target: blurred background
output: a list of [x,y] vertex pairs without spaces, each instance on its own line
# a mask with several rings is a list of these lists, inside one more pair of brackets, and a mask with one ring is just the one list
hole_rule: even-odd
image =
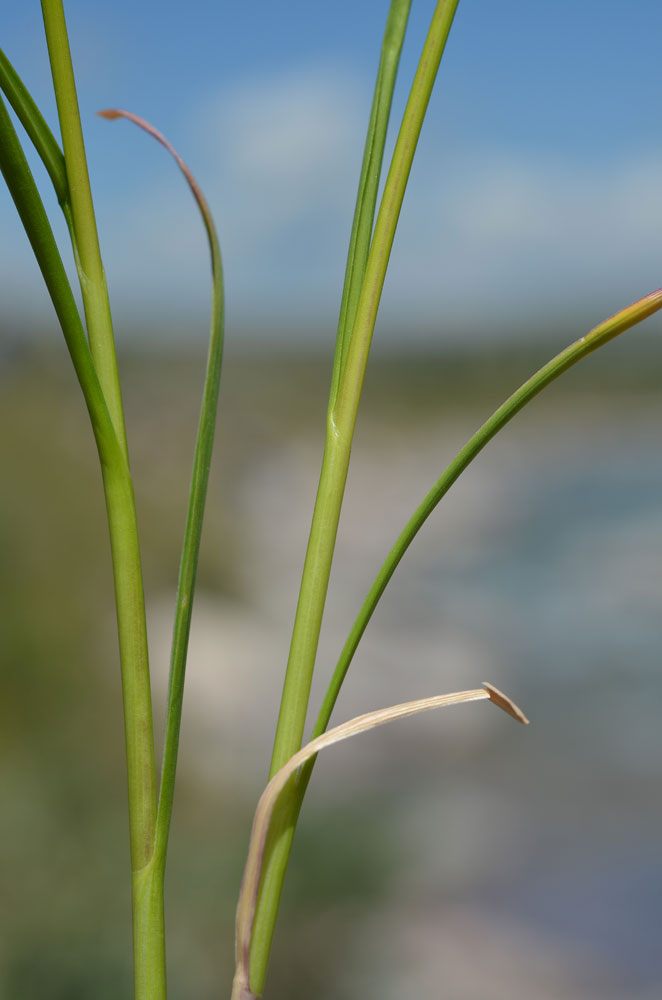
[[[413,994],[464,1000],[659,1000],[662,990],[659,944],[661,773],[660,595],[662,590],[661,322],[654,317],[563,377],[491,444],[443,501],[402,563],[359,649],[333,721],[394,702],[491,681],[514,697],[533,720],[527,731],[483,705],[468,705],[378,731],[321,758],[303,811],[278,928],[267,995],[277,1000],[390,1000]],[[194,169],[216,214],[225,256],[228,303],[226,363],[194,621],[167,888],[171,996],[204,1000],[230,991],[235,904],[254,805],[264,784],[321,454],[325,406],[346,243],[386,3],[186,5],[70,3],[67,8],[100,230],[115,316],[142,535],[159,747],[176,574],[204,362],[209,293],[205,238],[176,167],[138,131],[93,117],[99,107],[127,106],[162,128]],[[566,0],[554,7],[478,0],[460,5],[415,164],[381,310],[354,451],[312,701],[315,710],[357,608],[395,535],[455,452],[511,390],[552,355],[612,312],[660,285],[662,150],[659,129],[661,8],[651,0],[623,6]],[[131,994],[128,853],[122,723],[110,563],[99,473],[82,400],[25,238],[7,194],[0,198],[0,456],[5,486],[0,493],[1,695],[0,702],[0,998],[103,999]],[[3,46],[55,127],[39,5],[14,5],[2,15]],[[401,111],[433,4],[414,3],[393,113]],[[44,184],[56,232],[66,236]]]

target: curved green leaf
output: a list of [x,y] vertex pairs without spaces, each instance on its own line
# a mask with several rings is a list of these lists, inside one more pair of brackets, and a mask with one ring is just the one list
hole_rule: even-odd
[[222,361],[224,317],[223,271],[219,241],[209,207],[195,179],[182,159],[165,137],[146,121],[130,112],[115,109],[98,112],[105,119],[125,118],[142,128],[168,150],[185,176],[200,211],[209,241],[212,269],[212,312],[207,364],[199,422],[178,586],[171,659],[163,761],[157,814],[154,863],[164,867],[173,802],[187,653],[202,528],[213,445]]
[[117,442],[96,373],[87,340],[73,295],[47,215],[19,140],[4,102],[0,99],[0,169],[16,206],[59,320],[76,373],[83,392],[102,460],[108,462],[116,458]]
[[4,52],[0,49],[0,86],[40,157],[52,181],[59,202],[62,207],[69,204],[69,193],[65,165],[64,154],[31,95]]
[[[325,731],[341,687],[361,638],[383,593],[395,570],[415,536],[440,501],[467,467],[497,433],[525,406],[545,388],[572,366],[617,336],[662,308],[662,288],[618,312],[562,351],[530,378],[503,403],[471,438],[450,464],[425,497],[408,522],[388,555],[374,581],[359,612],[342,651],[324,699],[313,733],[313,738]],[[299,780],[304,791],[314,762],[304,765]]]

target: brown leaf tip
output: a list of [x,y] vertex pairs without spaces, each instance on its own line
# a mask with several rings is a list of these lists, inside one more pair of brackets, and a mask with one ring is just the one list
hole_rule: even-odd
[[114,120],[122,117],[120,111],[113,109],[105,109],[97,112],[97,115],[103,118],[110,120]]
[[483,682],[483,687],[487,690],[490,700],[517,721],[525,725],[529,725],[529,720],[519,707],[505,694],[488,682]]

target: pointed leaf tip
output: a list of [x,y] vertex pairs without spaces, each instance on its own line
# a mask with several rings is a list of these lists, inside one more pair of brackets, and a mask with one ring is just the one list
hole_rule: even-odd
[[506,695],[488,682],[483,682],[483,686],[486,690],[491,701],[516,720],[525,725],[529,725],[529,720],[518,706]]

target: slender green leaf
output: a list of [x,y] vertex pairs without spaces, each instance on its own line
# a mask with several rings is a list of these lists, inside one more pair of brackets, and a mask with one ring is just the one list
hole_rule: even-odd
[[16,206],[59,320],[76,373],[83,392],[102,460],[109,463],[117,453],[117,442],[93,363],[89,347],[74,298],[45,209],[5,104],[0,97],[0,169]]
[[409,16],[411,0],[395,0],[390,7],[383,42],[366,139],[346,266],[333,368],[329,407],[333,411],[342,371],[344,366],[366,266],[372,233],[378,189],[382,169],[384,149],[401,52]]
[[[440,501],[467,467],[497,433],[530,401],[568,369],[597,349],[662,308],[662,288],[648,295],[610,317],[557,355],[529,379],[507,399],[468,441],[427,494],[404,528],[383,564],[365,599],[342,651],[324,699],[313,733],[313,738],[325,731],[341,687],[361,638],[383,593],[395,570],[415,536]],[[315,761],[310,761],[302,770],[300,777],[301,786],[304,791]]]
[[52,181],[59,203],[63,207],[69,203],[69,195],[64,155],[35,102],[18,74],[3,51],[0,49],[0,86],[40,157]]
[[332,419],[337,434],[352,436],[354,428],[374,330],[391,251],[413,160],[425,115],[440,63],[443,55],[459,0],[439,0],[435,9],[414,78],[398,135],[375,225],[349,344],[343,348],[345,357],[342,367],[342,379],[339,384]]

